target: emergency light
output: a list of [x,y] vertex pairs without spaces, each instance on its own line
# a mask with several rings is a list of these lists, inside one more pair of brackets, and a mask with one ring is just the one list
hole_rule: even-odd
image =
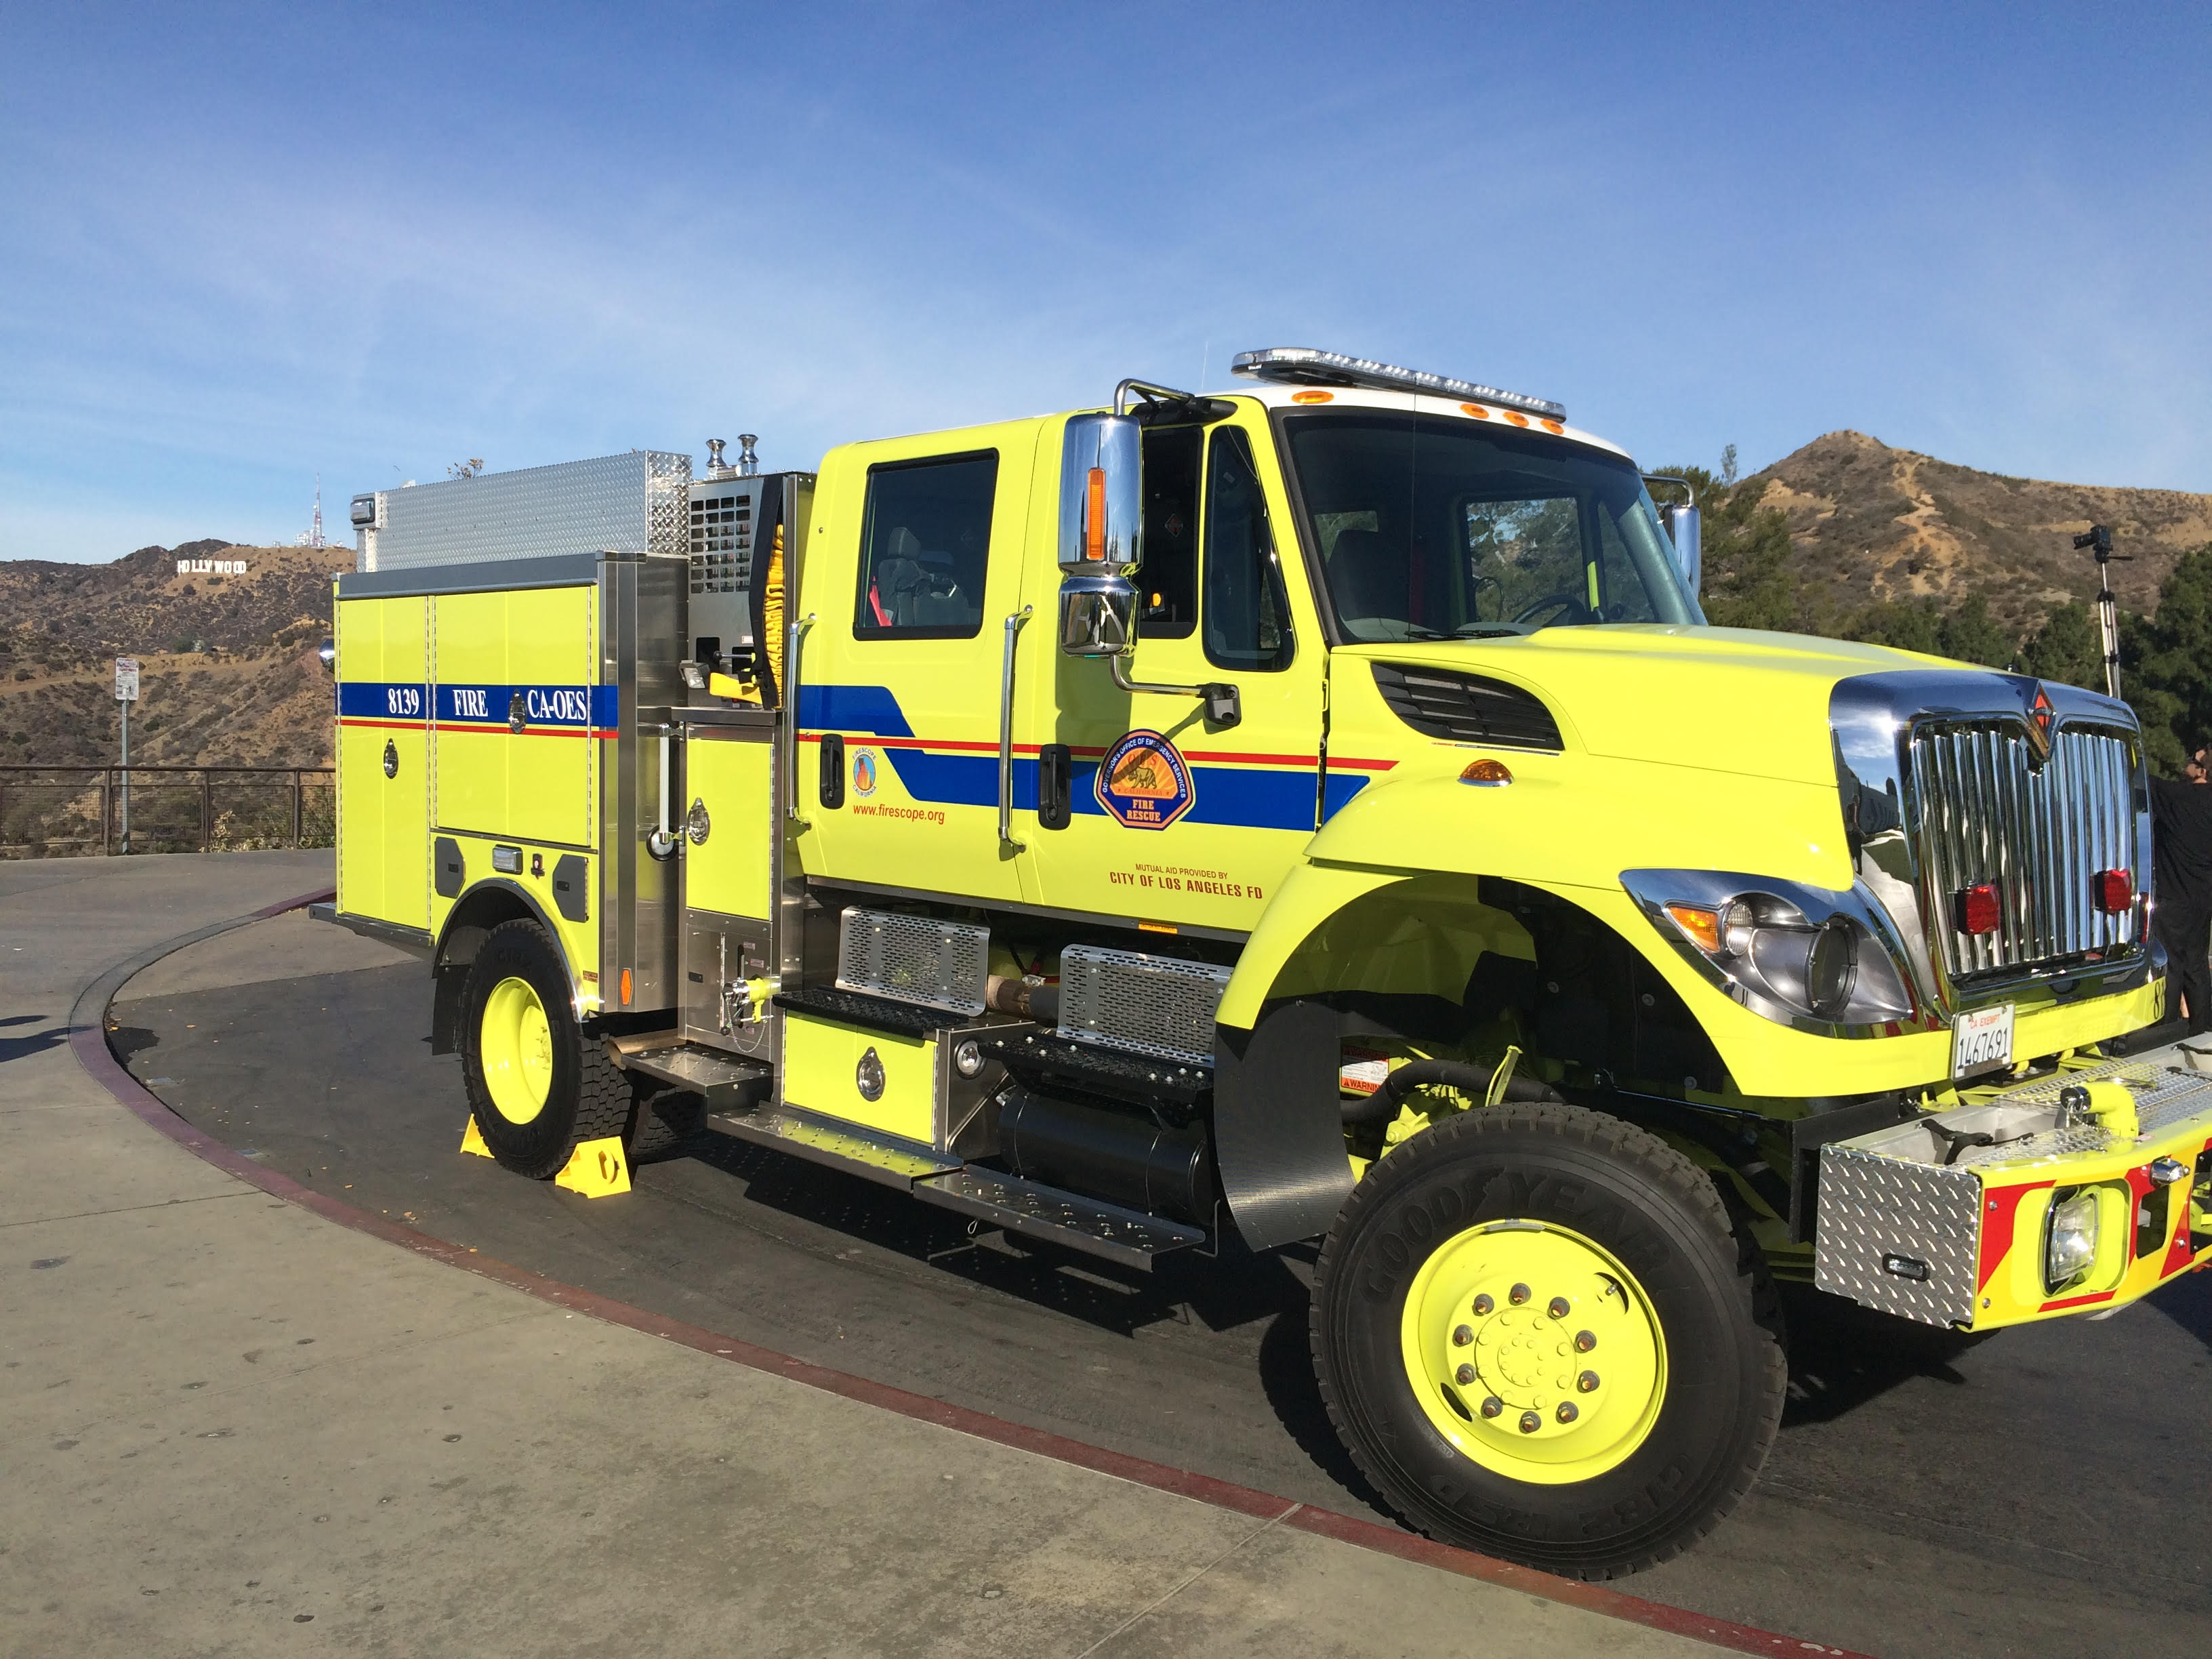
[[1564,422],[1567,410],[1559,403],[1435,374],[1309,348],[1273,348],[1240,352],[1232,358],[1231,372],[1242,377],[1274,382],[1368,388],[1422,393],[1510,408]]

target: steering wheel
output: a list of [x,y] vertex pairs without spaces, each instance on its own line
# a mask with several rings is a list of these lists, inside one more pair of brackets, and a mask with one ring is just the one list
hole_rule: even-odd
[[1559,590],[1541,597],[1524,606],[1510,619],[1516,625],[1533,622],[1540,614],[1548,617],[1553,611],[1570,611],[1577,613],[1577,621],[1586,622],[1591,619],[1591,613],[1585,599],[1575,590]]

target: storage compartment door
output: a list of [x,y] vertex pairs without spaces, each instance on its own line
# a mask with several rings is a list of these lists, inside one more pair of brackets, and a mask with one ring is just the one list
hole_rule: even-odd
[[334,632],[337,649],[338,907],[342,911],[419,928],[428,927],[428,761],[426,660],[427,604],[422,597],[345,600],[336,606]]
[[597,588],[580,586],[439,596],[434,601],[436,820],[441,828],[532,842],[588,848],[596,846],[597,732],[613,726],[612,689],[597,687]]
[[[694,729],[685,747],[687,795],[696,808],[690,817],[684,849],[686,908],[765,921],[774,915],[773,851],[781,828],[775,815],[773,730],[765,727],[757,732],[712,734]],[[693,832],[703,823],[707,832],[702,840]]]

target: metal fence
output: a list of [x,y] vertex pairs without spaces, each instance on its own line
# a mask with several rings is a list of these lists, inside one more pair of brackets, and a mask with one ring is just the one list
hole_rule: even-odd
[[[40,765],[0,765],[0,858],[331,846],[335,839],[335,779],[332,767]],[[129,845],[125,846],[123,809],[127,788],[130,825]]]

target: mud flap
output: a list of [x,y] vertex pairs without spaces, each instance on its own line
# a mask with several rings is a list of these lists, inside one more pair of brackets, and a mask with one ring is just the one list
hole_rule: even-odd
[[1293,1001],[1267,1009],[1251,1031],[1224,1024],[1216,1028],[1213,1117],[1216,1162],[1224,1196],[1240,1237],[1254,1249],[1267,1249],[1327,1233],[1354,1186],[1344,1140],[1339,1092],[1340,1014],[1322,1004]]

